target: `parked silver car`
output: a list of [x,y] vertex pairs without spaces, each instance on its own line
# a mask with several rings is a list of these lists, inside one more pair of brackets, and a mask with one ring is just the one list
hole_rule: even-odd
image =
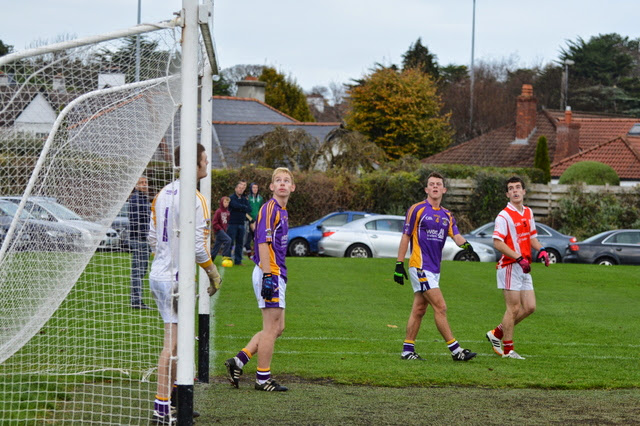
[[[104,249],[111,250],[118,249],[120,244],[120,239],[117,232],[113,229],[109,227],[106,228],[96,223],[84,220],[77,214],[65,206],[48,197],[30,197],[25,204],[25,210],[37,219],[46,221],[63,223],[84,232],[86,244],[89,246],[97,242],[99,249]],[[0,197],[16,204],[20,203],[21,197],[14,196],[12,197]]]
[[[353,221],[338,228],[325,228],[322,239],[318,242],[319,254],[336,257],[363,257],[392,258],[397,256],[405,219],[404,216],[390,215],[377,215]],[[451,238],[447,238],[443,250],[443,260],[458,260],[492,262],[495,258],[492,247],[477,243],[472,244],[476,254],[466,252],[455,244]]]

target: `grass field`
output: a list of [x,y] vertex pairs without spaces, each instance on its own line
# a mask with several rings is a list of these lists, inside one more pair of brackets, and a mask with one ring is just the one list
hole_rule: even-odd
[[[236,354],[262,325],[250,282],[251,267],[224,268],[223,288],[215,298],[212,320],[211,384],[196,384],[196,408],[202,415],[197,424],[250,424],[263,421],[265,413],[285,424],[442,424],[460,421],[475,424],[521,423],[537,424],[554,422],[616,424],[640,423],[640,326],[640,280],[637,267],[602,267],[590,265],[533,265],[533,274],[539,310],[516,328],[515,345],[526,361],[502,359],[494,355],[483,334],[498,324],[505,309],[501,294],[496,288],[494,264],[465,262],[443,262],[441,287],[448,304],[451,328],[461,345],[479,354],[468,363],[453,363],[428,310],[415,347],[427,362],[406,362],[399,358],[412,299],[411,285],[399,286],[392,281],[393,259],[290,258],[288,262],[290,279],[287,293],[286,330],[276,344],[272,367],[273,376],[291,389],[286,394],[268,395],[253,390],[256,360],[246,365],[240,391],[230,387],[224,378],[223,360]],[[45,391],[40,385],[20,385],[20,391],[0,379],[0,389],[10,393],[13,402],[0,396],[0,412],[15,404],[27,404],[26,395],[55,393],[60,404],[78,407],[79,419],[100,423],[100,415],[87,412],[94,398],[114,412],[143,410],[153,391],[153,374],[149,382],[123,383],[123,387],[131,386],[131,407],[108,405],[109,397],[90,396],[92,389],[101,389],[101,382],[115,382],[121,378],[95,375],[90,378],[75,377],[54,378]],[[133,314],[126,307],[128,298],[127,257],[120,253],[100,253],[94,259],[81,280],[91,285],[92,277],[112,273],[119,276],[107,284],[114,290],[113,300],[83,300],[87,311],[101,310],[96,317],[112,315],[115,306],[119,320]],[[139,313],[129,330],[119,325],[96,342],[122,354],[145,346],[145,357],[156,356],[160,335],[156,310]],[[67,300],[47,328],[53,327],[78,300]],[[95,319],[84,320],[75,313],[72,321],[76,329],[93,328]],[[135,359],[136,364],[150,363],[149,359]],[[505,420],[505,406],[513,418]],[[125,336],[135,333],[134,344]],[[82,288],[73,296],[82,298]]]
[[399,286],[392,281],[393,261],[386,259],[345,259],[311,258],[287,260],[291,276],[287,295],[286,330],[277,343],[272,365],[273,376],[291,389],[286,394],[266,395],[252,390],[256,360],[247,365],[238,391],[225,382],[223,360],[237,353],[262,324],[250,284],[251,267],[226,269],[222,290],[216,302],[215,356],[212,383],[198,385],[196,407],[204,414],[199,423],[248,424],[259,422],[265,412],[287,424],[449,424],[452,418],[474,424],[520,424],[569,423],[624,424],[640,422],[640,375],[638,367],[640,356],[640,281],[637,267],[601,267],[589,265],[534,265],[533,273],[538,305],[537,312],[517,327],[515,338],[517,350],[528,359],[522,361],[502,359],[494,355],[483,334],[500,322],[504,309],[501,292],[496,289],[494,264],[444,261],[440,284],[448,304],[448,315],[452,330],[462,346],[479,353],[477,357],[468,363],[453,363],[428,311],[415,348],[428,362],[402,362],[399,355],[412,299],[411,286]]

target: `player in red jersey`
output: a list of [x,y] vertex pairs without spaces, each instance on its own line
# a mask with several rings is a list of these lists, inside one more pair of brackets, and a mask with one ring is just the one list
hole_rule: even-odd
[[515,326],[535,311],[536,307],[536,302],[532,279],[530,273],[532,260],[531,247],[538,250],[538,258],[544,262],[545,266],[549,266],[549,257],[545,249],[537,239],[537,233],[532,211],[522,203],[526,193],[524,181],[519,177],[515,176],[508,179],[506,186],[506,194],[509,202],[496,218],[493,236],[494,247],[503,254],[497,265],[497,280],[498,288],[503,290],[506,308],[501,324],[493,330],[488,331],[486,335],[495,353],[506,358],[525,359],[514,351],[513,338]]

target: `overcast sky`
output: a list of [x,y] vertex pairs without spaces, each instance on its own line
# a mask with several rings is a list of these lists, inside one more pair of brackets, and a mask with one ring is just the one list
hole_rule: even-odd
[[[291,76],[307,91],[317,85],[327,86],[332,82],[342,83],[362,77],[377,62],[387,65],[402,63],[401,55],[420,37],[429,50],[437,56],[439,64],[470,65],[473,0],[329,0],[317,1],[295,0],[214,0],[214,35],[221,68],[242,64],[270,65]],[[557,60],[560,47],[566,46],[566,41],[614,32],[633,39],[640,37],[639,4],[634,0],[541,0],[524,2],[515,0],[476,0],[475,60],[497,60],[513,57],[520,65],[528,67]],[[54,40],[61,35],[84,36],[126,28],[137,23],[138,0],[0,0],[3,20],[0,29],[0,40],[21,51],[37,40]],[[148,23],[171,19],[173,13],[181,8],[182,0],[142,0],[142,22]]]

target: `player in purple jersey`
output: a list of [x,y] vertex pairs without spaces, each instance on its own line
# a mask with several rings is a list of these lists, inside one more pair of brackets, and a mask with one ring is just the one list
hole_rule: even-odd
[[270,188],[274,196],[260,208],[256,222],[254,242],[255,253],[252,259],[256,265],[253,272],[253,283],[255,295],[262,313],[263,327],[236,356],[225,361],[229,380],[237,389],[242,369],[254,354],[258,355],[255,389],[263,391],[288,391],[286,387],[279,385],[271,376],[270,365],[276,339],[282,334],[285,324],[285,295],[287,283],[287,272],[285,264],[285,257],[287,250],[288,228],[288,215],[286,207],[290,195],[295,189],[293,174],[286,168],[277,168],[273,173]]
[[409,274],[414,293],[414,300],[406,331],[401,358],[405,360],[425,360],[415,352],[415,341],[428,305],[433,307],[435,324],[448,346],[454,361],[468,361],[477,355],[467,349],[462,348],[452,334],[446,315],[446,304],[439,285],[442,250],[447,236],[451,236],[457,245],[468,251],[473,251],[472,246],[460,235],[453,214],[439,205],[447,189],[443,175],[434,172],[429,175],[425,189],[427,199],[410,207],[406,215],[403,234],[399,246],[394,278],[397,283],[404,285],[404,278],[409,278],[404,267],[404,259],[411,244],[411,254],[409,262]]

